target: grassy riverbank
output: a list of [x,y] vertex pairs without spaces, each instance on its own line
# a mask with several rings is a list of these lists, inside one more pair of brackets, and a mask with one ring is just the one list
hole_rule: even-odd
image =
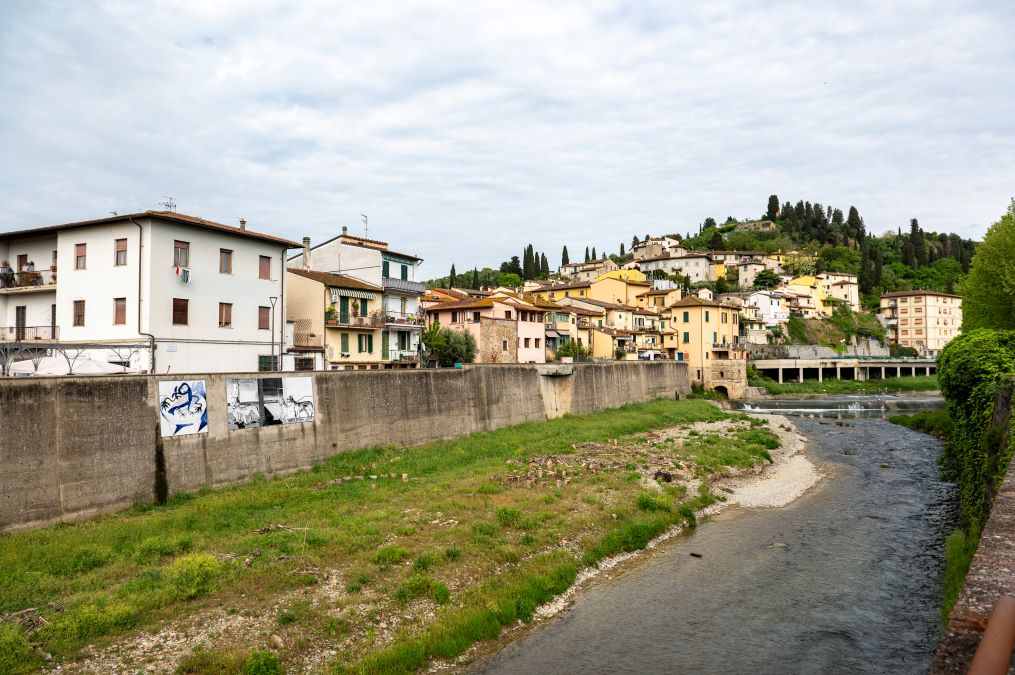
[[[182,672],[242,672],[246,663],[279,664],[286,670],[330,668],[339,673],[411,670],[461,653],[477,640],[495,637],[502,626],[530,618],[535,607],[571,586],[580,568],[619,552],[639,549],[674,523],[694,523],[695,511],[718,499],[707,488],[710,475],[767,460],[779,441],[759,420],[723,413],[705,401],[656,401],[590,415],[529,424],[411,448],[386,447],[341,454],[305,473],[173,498],[166,506],[144,506],[86,522],[0,536],[0,672],[28,671],[43,665],[46,653],[96,672],[137,670],[145,667]],[[673,482],[652,480],[660,470]]]
[[831,394],[864,393],[930,391],[939,389],[936,375],[929,376],[908,376],[893,378],[868,380],[864,381],[827,379],[822,382],[815,380],[809,380],[802,382],[786,382],[781,384],[768,378],[751,378],[750,386],[763,387],[771,395],[790,394],[817,394],[824,393]]

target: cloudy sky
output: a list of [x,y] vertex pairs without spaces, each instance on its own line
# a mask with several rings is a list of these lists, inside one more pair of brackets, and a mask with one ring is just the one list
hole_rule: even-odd
[[4,0],[0,5],[0,231],[154,208],[166,194],[175,197],[179,211],[234,224],[244,216],[252,229],[320,241],[346,225],[361,234],[360,214],[369,214],[370,236],[426,258],[425,276],[445,275],[450,264],[495,266],[530,242],[557,264],[562,243],[576,256],[589,244],[610,252],[633,236],[694,230],[705,217],[760,216],[769,194],[858,209],[872,231],[894,228],[917,216],[925,228],[980,236],[1015,194],[1015,2],[994,2],[668,2],[381,2],[134,0]]

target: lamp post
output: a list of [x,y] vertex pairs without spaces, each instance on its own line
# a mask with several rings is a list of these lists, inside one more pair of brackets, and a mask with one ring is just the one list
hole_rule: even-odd
[[275,321],[275,307],[278,299],[277,296],[271,296],[269,299],[271,307],[271,368],[273,371],[278,370],[275,358],[275,335],[274,331]]

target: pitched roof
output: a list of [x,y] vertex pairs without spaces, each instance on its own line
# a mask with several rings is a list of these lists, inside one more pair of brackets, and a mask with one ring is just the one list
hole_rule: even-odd
[[239,236],[283,245],[287,248],[298,248],[302,246],[296,242],[280,237],[204,219],[199,217],[168,211],[147,210],[143,212],[111,216],[103,218],[41,227],[18,231],[0,233],[0,240],[9,239],[19,237],[40,235],[58,231],[138,219],[150,218],[222,232]]
[[704,307],[720,307],[733,309],[737,308],[717,302],[700,298],[695,295],[688,295],[672,305],[671,307],[689,307],[693,306]]
[[286,272],[318,282],[330,287],[343,288],[381,292],[383,288],[348,276],[319,271],[290,268]]
[[903,297],[923,295],[937,296],[941,297],[962,298],[959,295],[925,290],[912,290],[908,291],[898,291],[882,294],[881,298],[890,297]]
[[472,299],[441,303],[426,308],[426,312],[436,312],[455,309],[476,309],[492,307],[494,302],[493,298],[482,298],[480,299]]
[[548,292],[558,290],[566,290],[580,288],[588,288],[591,286],[591,282],[587,281],[581,281],[579,282],[573,282],[550,285],[542,288],[535,292]]

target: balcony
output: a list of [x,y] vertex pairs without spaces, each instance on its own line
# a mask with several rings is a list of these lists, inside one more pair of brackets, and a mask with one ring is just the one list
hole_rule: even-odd
[[404,314],[392,312],[387,312],[384,323],[406,327],[418,328],[423,325],[423,320],[420,315],[412,314]]
[[713,343],[713,350],[723,351],[736,350],[742,350],[746,348],[747,343],[741,342],[722,342],[720,343]]
[[340,313],[332,317],[325,316],[325,326],[333,328],[344,327],[366,329],[374,329],[382,327],[386,319],[381,316],[357,316],[349,314]]
[[55,326],[18,326],[8,327],[0,326],[0,342],[20,342],[51,341],[58,340],[59,336],[59,327]]
[[392,362],[403,363],[413,363],[419,361],[419,355],[417,351],[403,350],[391,350],[389,353],[388,360]]
[[425,284],[421,282],[410,281],[397,278],[385,277],[382,280],[382,287],[385,292],[391,291],[415,295],[422,295],[425,291]]
[[34,292],[55,290],[56,286],[57,276],[55,268],[38,271],[26,271],[16,272],[12,271],[0,272],[0,293]]

